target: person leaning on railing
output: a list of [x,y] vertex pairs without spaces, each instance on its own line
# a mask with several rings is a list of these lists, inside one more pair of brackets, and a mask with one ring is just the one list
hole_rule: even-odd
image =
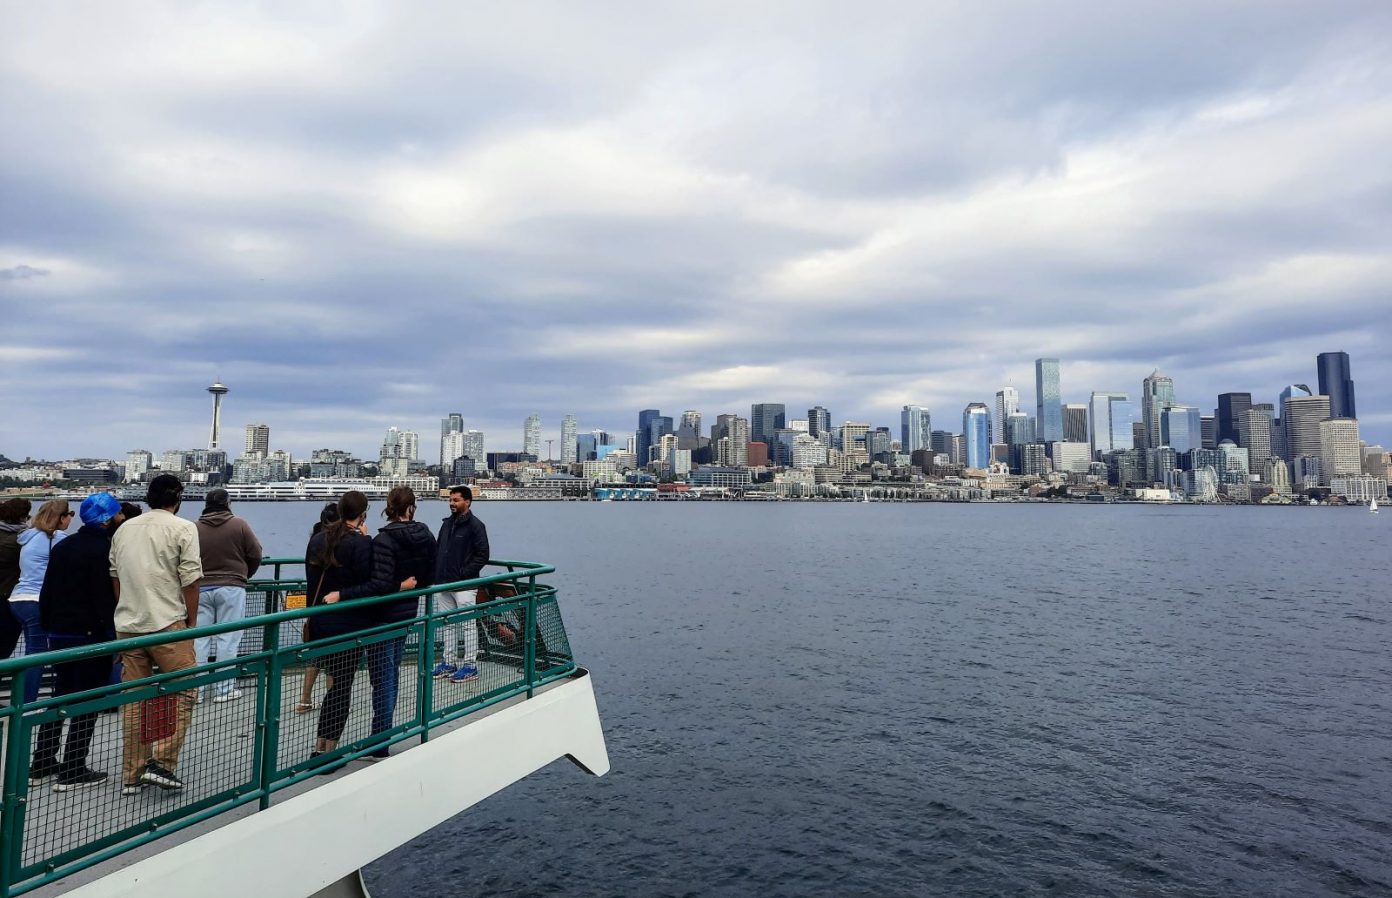
[[[389,491],[383,515],[390,519],[373,540],[372,576],[369,582],[328,594],[323,601],[331,604],[433,585],[437,543],[429,527],[415,520],[416,497],[411,487],[400,485]],[[372,734],[386,732],[393,724],[399,681],[399,671],[407,637],[402,636],[372,643],[367,650],[368,670],[372,688],[373,704]],[[417,613],[419,600],[414,597],[373,605],[377,624],[399,623],[413,619]],[[367,756],[374,761],[390,756],[385,745]]]
[[[204,576],[200,583],[198,622],[199,627],[242,620],[245,616],[247,584],[260,565],[263,549],[248,522],[232,513],[227,489],[215,488],[207,493],[204,509],[196,524]],[[200,664],[208,662],[211,648],[220,662],[237,657],[243,633],[238,629],[211,637],[201,637],[195,640],[195,657]],[[242,694],[233,679],[225,679],[216,684],[213,702],[223,702],[239,698]],[[201,687],[197,699],[202,700]]]
[[[115,623],[119,639],[160,633],[174,633],[195,626],[198,612],[198,585],[203,573],[195,524],[177,517],[184,486],[173,474],[159,474],[149,482],[146,499],[151,511],[119,526],[112,540],[110,571],[117,597]],[[142,740],[142,702],[123,706],[123,795],[138,795],[144,785],[155,785],[167,790],[183,789],[184,782],[174,773],[191,718],[195,699],[194,689],[178,692],[172,726],[167,734],[148,743]],[[151,677],[156,669],[165,673],[192,668],[196,663],[192,639],[121,651],[123,682]]]
[[27,499],[11,498],[0,502],[0,659],[10,658],[16,647],[23,626],[11,611],[8,600],[19,579],[20,549],[18,538],[25,528],[31,509],[31,504]]
[[[450,488],[449,503],[451,515],[443,520],[439,533],[435,582],[441,584],[463,581],[478,578],[489,559],[490,551],[486,528],[481,520],[471,513],[472,492],[469,486],[459,485]],[[478,649],[478,621],[470,619],[460,625],[443,625],[443,656],[432,672],[434,678],[460,683],[478,679],[477,657]],[[433,595],[433,610],[439,612],[470,606],[476,602],[476,590],[446,591]],[[458,628],[463,627],[464,645],[461,654],[458,645]]]
[[[20,576],[9,598],[10,609],[23,628],[26,656],[48,651],[47,635],[39,620],[38,597],[48,565],[52,548],[68,536],[66,531],[74,516],[65,500],[49,500],[40,507],[29,528],[21,532],[17,539],[20,546]],[[29,671],[22,697],[26,704],[34,702],[37,698],[42,672],[41,668]]]
[[[114,615],[117,600],[109,571],[112,535],[124,520],[120,502],[103,491],[85,498],[79,510],[82,526],[73,536],[54,546],[39,598],[41,622],[48,636],[51,652],[108,642],[115,638]],[[55,775],[54,793],[97,785],[109,779],[106,772],[91,770],[85,765],[98,714],[91,712],[70,718],[60,764],[58,753],[63,733],[63,718],[47,722],[40,726],[30,766],[29,783],[34,786]],[[56,664],[54,696],[70,695],[108,685],[112,668],[112,656],[108,654]]]

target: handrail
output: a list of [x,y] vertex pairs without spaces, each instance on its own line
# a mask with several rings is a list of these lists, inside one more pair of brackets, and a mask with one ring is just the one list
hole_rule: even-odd
[[[91,646],[47,652],[0,662],[0,675],[11,680],[11,704],[0,708],[5,743],[0,761],[0,898],[22,894],[249,803],[266,810],[274,793],[314,779],[316,775],[408,739],[428,740],[434,730],[502,700],[533,695],[538,687],[573,674],[576,669],[553,589],[536,578],[556,571],[550,564],[490,560],[505,572],[332,605],[275,612],[232,622],[126,638]],[[71,728],[105,710],[120,710],[124,719],[100,725],[102,766],[117,764],[134,725],[142,742],[158,738],[145,735],[146,714],[188,714],[190,740],[179,761],[193,770],[186,789],[154,802],[113,798],[121,783],[114,777],[94,790],[47,795],[48,788],[31,784],[34,736],[42,728]],[[264,634],[261,645],[248,653],[146,677],[25,702],[20,684],[34,669],[238,631]],[[372,730],[365,735],[367,707],[347,692],[349,725],[322,755],[308,754],[315,719],[290,713],[285,704],[298,698],[305,665],[324,667],[351,683],[365,656],[373,683]],[[333,613],[446,592],[468,592],[499,583],[514,583],[516,594],[451,608],[420,607],[410,619],[369,623],[359,630],[293,643],[283,642],[282,625]],[[463,626],[480,641],[477,680],[439,685],[432,675],[439,636]],[[253,697],[234,704],[210,705],[194,716],[193,691],[254,679]],[[378,721],[378,679],[403,695],[400,710],[388,706],[385,722]],[[278,591],[303,579],[249,582],[249,590]],[[149,712],[150,702],[173,701],[179,710]],[[303,563],[303,559],[284,558],[282,564]]]

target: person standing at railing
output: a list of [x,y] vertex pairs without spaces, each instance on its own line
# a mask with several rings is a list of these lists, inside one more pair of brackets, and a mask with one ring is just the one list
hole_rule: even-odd
[[8,658],[13,654],[23,627],[10,609],[9,599],[20,577],[20,548],[17,537],[25,530],[32,504],[27,500],[15,497],[0,502],[0,659]]
[[[305,553],[306,584],[311,605],[326,604],[327,596],[369,582],[372,571],[372,542],[366,535],[367,498],[363,493],[353,490],[345,493],[338,502],[339,518],[311,537]],[[326,655],[319,660],[319,668],[332,679],[320,711],[315,744],[311,758],[336,748],[349,714],[353,681],[363,651],[354,647]],[[334,613],[320,615],[310,619],[305,639],[317,641],[349,634],[373,625],[373,607],[354,607],[355,603],[346,603],[346,607]]]
[[[262,556],[262,547],[248,523],[231,512],[229,495],[226,489],[216,488],[207,492],[204,511],[196,523],[203,573],[199,595],[198,626],[242,620],[245,616],[247,582],[258,570]],[[235,630],[221,635],[195,638],[195,657],[199,664],[210,662],[210,648],[214,649],[218,662],[237,657],[243,631]],[[242,697],[234,679],[224,679],[215,686],[214,702],[223,702]]]
[[[39,618],[39,595],[47,569],[52,548],[67,536],[66,530],[74,516],[65,500],[50,500],[41,506],[30,527],[19,534],[17,540],[20,547],[20,576],[9,598],[10,609],[22,627],[25,644],[24,655],[32,655],[47,651],[48,640]],[[43,668],[31,668],[26,674],[23,696],[26,705],[37,699]]]
[[[489,548],[486,527],[471,511],[472,493],[469,486],[459,485],[450,488],[449,501],[451,515],[443,520],[439,533],[435,583],[444,584],[477,578],[489,559]],[[458,625],[443,625],[443,658],[432,671],[434,678],[460,683],[478,679],[478,620],[463,621],[464,648],[461,654],[458,645]],[[476,590],[439,592],[432,597],[434,611],[439,612],[473,605],[476,599]]]
[[[296,714],[303,714],[319,709],[313,700],[315,683],[321,673],[321,668],[315,663],[310,662],[305,664],[301,689],[301,696],[294,709]],[[321,509],[319,521],[314,524],[311,534],[311,538],[339,519],[337,502],[329,502]],[[309,619],[304,622],[302,639],[306,642],[313,640],[312,630],[313,620]],[[307,595],[307,606],[312,607],[322,602],[322,597],[311,593]],[[326,690],[332,686],[332,679],[326,673],[324,677]]]
[[[90,495],[78,509],[83,526],[71,537],[54,546],[40,594],[40,616],[52,652],[108,642],[115,638],[114,619],[116,595],[109,573],[112,535],[123,520],[121,503],[107,492]],[[58,753],[63,733],[63,719],[46,722],[39,729],[30,767],[30,784],[38,784],[55,775],[54,793],[97,785],[108,780],[108,773],[89,769],[86,763],[97,717],[95,711],[70,718],[60,764]],[[55,696],[69,695],[109,685],[113,656],[106,654],[55,665]]]
[[[437,543],[429,527],[415,520],[416,496],[410,487],[402,485],[390,490],[383,514],[390,520],[374,537],[372,578],[366,583],[328,594],[323,601],[330,604],[434,585]],[[407,637],[403,636],[373,643],[366,651],[373,698],[372,734],[385,732],[393,726],[399,683],[399,672]],[[374,605],[377,624],[401,623],[416,618],[419,605],[417,597]],[[389,756],[389,749],[384,746],[370,754],[370,759],[379,760]]]
[[[199,584],[202,574],[197,530],[193,522],[177,517],[184,487],[175,475],[159,474],[149,482],[146,499],[150,511],[120,526],[113,537],[109,570],[117,597],[115,623],[119,639],[162,633],[175,633],[195,626],[198,612]],[[193,712],[195,695],[192,689],[179,692],[170,734],[146,744],[142,738],[142,702],[123,706],[123,794],[135,795],[147,784],[170,790],[182,789],[185,783],[174,773]],[[165,673],[193,668],[196,664],[192,639],[121,651],[123,682],[152,677],[156,669]]]

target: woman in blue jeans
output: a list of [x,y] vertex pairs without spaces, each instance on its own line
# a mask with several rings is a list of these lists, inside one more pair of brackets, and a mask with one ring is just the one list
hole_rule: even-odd
[[[67,536],[66,531],[74,516],[65,500],[50,500],[40,507],[29,528],[17,537],[20,548],[20,576],[9,598],[11,611],[22,627],[26,656],[48,651],[48,638],[40,622],[39,596],[47,569],[52,547]],[[27,671],[23,697],[25,704],[34,702],[38,694],[42,668]]]

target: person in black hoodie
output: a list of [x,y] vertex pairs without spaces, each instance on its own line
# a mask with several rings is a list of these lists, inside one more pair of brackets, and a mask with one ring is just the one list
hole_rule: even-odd
[[22,631],[22,625],[10,610],[8,599],[19,579],[20,547],[16,538],[26,527],[32,506],[27,499],[11,498],[0,502],[0,659],[7,659],[13,654]]
[[[416,497],[411,487],[395,486],[389,493],[383,515],[389,519],[373,540],[373,571],[371,581],[327,595],[324,602],[348,601],[430,586],[434,583],[437,543],[429,527],[415,520]],[[373,697],[372,735],[392,728],[399,684],[399,671],[407,637],[375,642],[366,650]],[[373,605],[377,624],[397,623],[415,619],[419,610],[419,598],[407,598]],[[368,756],[374,760],[389,757],[385,745]]]
[[[490,552],[486,528],[471,512],[472,493],[470,487],[461,485],[450,487],[449,504],[452,515],[443,521],[439,533],[437,559],[434,582],[441,585],[477,578],[488,561]],[[466,621],[463,626],[464,643],[463,652],[459,652],[457,626],[443,627],[444,654],[441,661],[431,673],[435,678],[460,683],[477,679],[478,621]],[[436,612],[472,605],[476,598],[476,590],[438,592],[433,598]]]
[[[117,602],[109,567],[111,535],[123,520],[120,502],[106,492],[91,495],[81,503],[79,514],[83,525],[74,536],[54,544],[39,597],[40,622],[49,636],[49,648],[54,651],[101,643],[115,639],[114,614]],[[57,755],[63,727],[62,719],[41,724],[30,768],[30,783],[36,783],[56,774],[55,793],[97,785],[108,779],[108,773],[87,768],[86,763],[97,715],[91,712],[71,717],[60,763]],[[55,696],[67,695],[101,687],[110,681],[113,661],[111,654],[58,664],[55,668]]]

